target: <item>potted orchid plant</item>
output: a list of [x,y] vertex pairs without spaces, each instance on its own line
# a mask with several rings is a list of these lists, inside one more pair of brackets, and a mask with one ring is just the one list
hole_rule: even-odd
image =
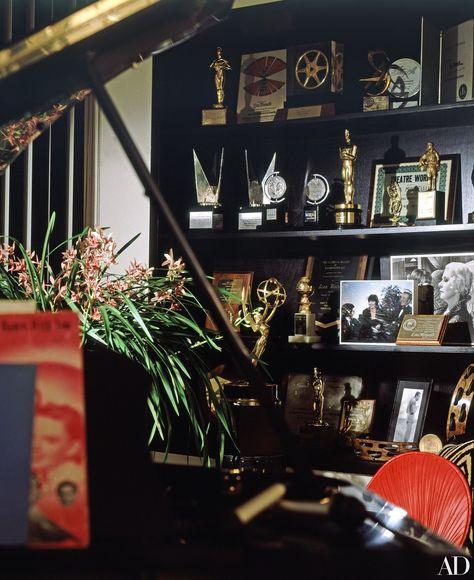
[[[192,290],[192,280],[187,274],[184,262],[174,257],[172,249],[167,253],[161,269],[152,269],[134,260],[122,275],[112,274],[110,270],[120,253],[134,241],[138,235],[119,250],[111,234],[101,228],[88,228],[54,249],[50,249],[50,241],[55,219],[54,213],[50,219],[40,254],[28,250],[16,240],[0,246],[0,299],[34,300],[39,311],[53,311],[69,308],[79,315],[83,346],[100,345],[140,364],[148,373],[150,380],[148,404],[152,419],[149,440],[158,437],[168,450],[172,438],[174,418],[185,419],[194,437],[195,447],[205,463],[209,462],[210,442],[217,451],[217,457],[222,457],[226,438],[232,438],[232,417],[225,398],[212,386],[208,376],[207,356],[220,350],[219,336],[202,328],[198,317],[204,317],[205,311]],[[209,405],[203,405],[195,390],[196,376],[205,392]],[[56,271],[52,266],[60,253],[60,264]],[[217,436],[217,441],[210,441],[210,432]]]

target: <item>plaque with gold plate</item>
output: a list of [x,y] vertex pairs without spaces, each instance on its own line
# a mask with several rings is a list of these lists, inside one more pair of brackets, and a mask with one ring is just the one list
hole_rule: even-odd
[[335,41],[328,41],[292,47],[288,49],[287,86],[286,119],[292,119],[333,115],[335,111],[335,100],[343,91],[343,68],[344,48],[342,44]]
[[448,322],[448,315],[411,315],[409,314],[404,316],[396,340],[396,344],[401,345],[442,345]]
[[221,206],[219,199],[221,184],[224,155],[224,149],[222,148],[220,154],[214,155],[214,169],[212,170],[213,182],[215,185],[211,184],[195,151],[193,149],[194,170],[197,201],[197,206],[193,208],[189,211],[189,229],[223,230],[223,215]]
[[229,120],[229,113],[228,109],[224,104],[224,94],[225,76],[226,72],[232,70],[230,64],[223,56],[222,47],[216,47],[216,56],[209,66],[214,72],[214,80],[216,92],[216,103],[210,108],[202,109],[202,125],[226,125]]
[[345,145],[339,148],[339,153],[342,164],[342,176],[344,192],[344,203],[335,204],[334,209],[334,216],[335,224],[339,229],[346,228],[357,227],[361,225],[361,206],[354,203],[355,186],[354,183],[354,164],[357,158],[358,152],[358,146],[352,143],[349,129],[345,129]]

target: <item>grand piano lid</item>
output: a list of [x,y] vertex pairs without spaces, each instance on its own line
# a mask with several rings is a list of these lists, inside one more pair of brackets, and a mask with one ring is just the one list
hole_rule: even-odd
[[99,0],[9,46],[0,51],[0,125],[36,110],[77,90],[88,87],[87,66],[93,66],[100,79],[106,82],[151,54],[163,51],[189,38],[226,17],[232,6],[232,0]]

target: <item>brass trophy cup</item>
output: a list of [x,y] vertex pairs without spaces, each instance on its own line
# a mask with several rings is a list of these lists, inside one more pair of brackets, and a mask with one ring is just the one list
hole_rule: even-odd
[[422,155],[419,160],[419,165],[426,173],[428,181],[428,190],[418,192],[417,215],[415,225],[435,225],[445,223],[444,216],[444,193],[436,190],[437,177],[440,166],[440,158],[439,154],[434,147],[432,142],[428,142],[426,151]]
[[294,335],[288,337],[289,343],[315,343],[320,341],[320,336],[315,334],[315,314],[311,310],[311,306],[310,297],[313,293],[313,287],[309,277],[304,276],[299,279],[295,290],[301,295],[298,312],[294,316]]
[[361,222],[361,206],[358,204],[354,204],[354,195],[355,191],[354,184],[354,163],[357,158],[358,149],[356,145],[351,143],[349,129],[345,129],[345,138],[346,146],[339,148],[340,157],[342,161],[342,176],[344,187],[344,193],[345,203],[335,204],[334,214],[335,216],[335,223],[338,228],[347,228],[360,226]]
[[228,110],[224,103],[225,72],[232,70],[230,64],[223,56],[222,49],[221,47],[216,47],[216,57],[211,63],[209,68],[214,70],[215,74],[214,79],[217,97],[217,101],[211,108],[203,109],[202,112],[202,125],[225,125],[229,122],[228,115]]
[[216,185],[211,184],[207,176],[195,151],[193,149],[193,153],[197,206],[189,210],[189,229],[223,230],[223,213],[219,199],[221,184],[224,153],[223,147],[219,158],[217,157],[218,166],[215,172],[217,181]]

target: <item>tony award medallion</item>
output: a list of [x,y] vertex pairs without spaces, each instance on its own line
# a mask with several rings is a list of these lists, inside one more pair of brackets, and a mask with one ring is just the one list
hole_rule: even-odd
[[323,175],[315,173],[307,182],[304,189],[305,198],[304,217],[304,225],[306,228],[319,227],[323,224],[325,215],[322,215],[321,207],[328,197],[330,190],[328,181]]
[[195,229],[218,230],[223,230],[223,215],[221,206],[219,201],[224,153],[223,147],[221,150],[220,159],[216,158],[217,163],[217,169],[214,176],[217,180],[217,185],[212,185],[209,181],[198,157],[193,149],[194,168],[197,200],[197,206],[189,211],[189,229]]
[[355,192],[354,179],[354,163],[357,158],[358,150],[357,145],[352,144],[349,131],[347,128],[345,131],[345,145],[339,149],[340,158],[342,162],[342,178],[344,186],[344,195],[345,203],[335,204],[334,217],[335,215],[335,223],[338,228],[347,228],[361,226],[361,206],[358,204],[354,204],[354,196]]
[[431,225],[442,224],[445,222],[444,217],[444,193],[436,190],[437,177],[440,165],[440,158],[438,153],[431,142],[428,142],[426,151],[422,155],[419,160],[419,166],[426,172],[427,180],[427,190],[419,190],[418,194],[417,215],[415,225]]
[[287,223],[287,212],[285,195],[287,188],[286,182],[279,172],[275,171],[276,153],[274,155],[263,177],[259,179],[250,162],[247,150],[245,150],[245,158],[247,177],[247,182],[249,205],[239,208],[238,230],[250,230],[259,228],[274,229]]

